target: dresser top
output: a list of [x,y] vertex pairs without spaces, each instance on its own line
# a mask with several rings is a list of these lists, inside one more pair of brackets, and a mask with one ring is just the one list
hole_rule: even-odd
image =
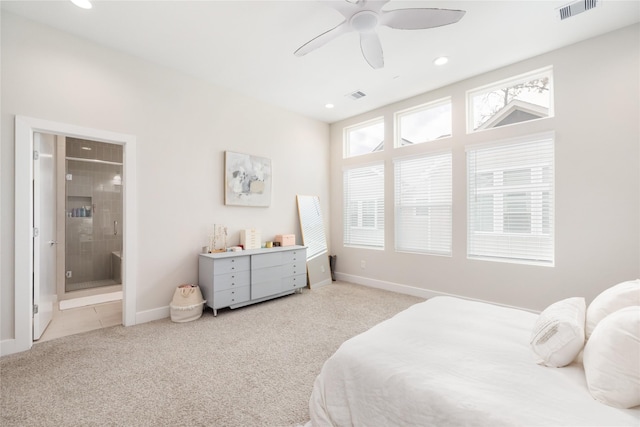
[[220,252],[203,254],[199,254],[201,257],[217,259],[223,258],[243,256],[257,255],[277,252],[281,252],[295,250],[299,250],[306,249],[306,246],[294,245],[290,246],[286,246],[267,248],[253,249],[245,250],[234,252]]

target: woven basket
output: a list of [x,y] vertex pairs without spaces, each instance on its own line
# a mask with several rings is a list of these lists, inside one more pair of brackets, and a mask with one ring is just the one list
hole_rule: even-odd
[[172,301],[170,305],[170,309],[171,321],[181,323],[195,320],[201,317],[203,310],[205,301],[202,296],[200,288],[196,285],[187,284],[178,286],[174,293]]

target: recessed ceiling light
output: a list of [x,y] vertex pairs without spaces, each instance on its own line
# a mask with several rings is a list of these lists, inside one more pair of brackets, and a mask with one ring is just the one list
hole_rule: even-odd
[[90,1],[88,0],[71,0],[72,3],[81,8],[86,9],[91,9],[92,7],[92,5]]
[[440,66],[446,64],[448,61],[448,57],[444,56],[436,58],[433,62],[436,65]]
[[334,104],[330,103],[326,103],[328,104],[325,104],[325,108],[330,109],[334,108]]

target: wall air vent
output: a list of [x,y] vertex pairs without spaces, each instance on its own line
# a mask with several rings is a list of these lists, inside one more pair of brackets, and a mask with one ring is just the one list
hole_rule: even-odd
[[347,96],[354,100],[356,100],[366,96],[366,95],[364,92],[360,91],[356,91],[354,92],[347,95]]
[[594,8],[601,5],[601,0],[579,0],[568,4],[558,9],[560,19],[564,20],[581,13]]

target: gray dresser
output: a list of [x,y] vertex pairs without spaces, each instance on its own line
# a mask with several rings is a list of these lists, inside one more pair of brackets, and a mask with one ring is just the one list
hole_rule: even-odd
[[249,250],[238,252],[225,252],[209,254],[199,254],[199,285],[208,306],[212,308],[215,316],[219,308],[229,307],[233,309],[293,293],[307,284],[306,265],[306,248],[302,246],[287,246],[270,248]]

